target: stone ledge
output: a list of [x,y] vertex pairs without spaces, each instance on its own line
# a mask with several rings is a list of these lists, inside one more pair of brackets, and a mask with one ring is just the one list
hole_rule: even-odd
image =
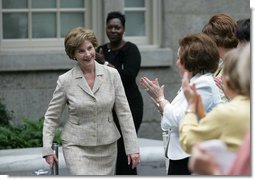
[[[45,52],[14,52],[16,53],[4,52],[0,53],[0,72],[17,71],[38,71],[59,70],[66,70],[71,68],[75,62],[69,59],[65,53],[60,51],[47,51]],[[142,63],[142,67],[170,67],[173,63],[173,57],[172,50],[168,48],[147,48],[141,49]]]

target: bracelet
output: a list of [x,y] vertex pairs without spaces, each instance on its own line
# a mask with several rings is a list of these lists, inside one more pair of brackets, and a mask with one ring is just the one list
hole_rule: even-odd
[[164,97],[160,97],[158,101],[157,100],[158,105],[159,103],[165,100],[165,98]]
[[194,111],[188,108],[187,110],[186,108],[185,114],[190,113],[196,113]]
[[109,63],[108,61],[105,61],[104,64],[105,65],[107,66]]
[[156,103],[157,108],[159,113],[162,115],[163,113],[163,109],[161,109],[159,103]]

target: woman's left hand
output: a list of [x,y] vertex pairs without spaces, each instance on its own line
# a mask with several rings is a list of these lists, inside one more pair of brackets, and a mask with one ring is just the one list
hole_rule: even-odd
[[219,87],[218,88],[222,90],[223,92],[224,88],[223,87],[222,76],[220,75],[221,76],[214,77],[215,84]]
[[101,63],[99,64],[104,64],[105,62],[105,58],[103,53],[103,49],[101,48],[100,47],[99,52],[96,52],[96,58],[97,62]]
[[136,153],[132,154],[128,154],[127,159],[128,157],[128,165],[132,164],[130,165],[132,165],[132,169],[134,169],[136,166],[137,168],[137,166],[140,162],[140,154],[139,153]]

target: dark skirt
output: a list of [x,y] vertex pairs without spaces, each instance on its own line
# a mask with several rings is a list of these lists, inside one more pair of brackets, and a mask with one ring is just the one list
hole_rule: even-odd
[[186,158],[178,160],[169,160],[168,176],[169,175],[191,175],[191,173],[188,168],[188,165],[189,157]]
[[[125,150],[124,143],[118,119],[115,112],[113,110],[113,113],[114,121],[117,127],[121,134],[121,138],[118,140],[117,144],[118,150],[116,168],[116,175],[137,175],[137,170],[136,168],[132,169],[132,166],[128,164],[127,156]],[[132,115],[134,122],[136,133],[138,133],[138,131],[142,122],[143,116],[143,100],[141,95],[139,91],[138,91],[136,95],[131,98],[128,93],[127,97]]]

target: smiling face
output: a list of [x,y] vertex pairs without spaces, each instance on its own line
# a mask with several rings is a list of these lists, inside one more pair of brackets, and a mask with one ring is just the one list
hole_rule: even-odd
[[64,42],[66,54],[68,55],[70,59],[74,60],[81,59],[80,56],[85,53],[85,49],[87,51],[88,46],[92,46],[95,52],[95,47],[99,46],[95,35],[93,31],[89,29],[87,29],[83,27],[78,27],[69,31],[65,38],[65,40]]
[[179,53],[180,53],[180,49],[179,47],[177,54],[176,66],[178,67],[180,76],[183,77],[183,75],[186,69],[185,70],[184,65],[181,64]]
[[96,53],[95,49],[93,45],[90,41],[86,40],[75,50],[75,54],[74,55],[80,65],[84,65],[92,63],[94,63],[95,58],[96,54]]
[[123,36],[125,30],[124,27],[121,22],[120,19],[116,18],[112,18],[114,19],[109,20],[106,26],[106,33],[108,38],[110,42],[118,42],[122,40]]

